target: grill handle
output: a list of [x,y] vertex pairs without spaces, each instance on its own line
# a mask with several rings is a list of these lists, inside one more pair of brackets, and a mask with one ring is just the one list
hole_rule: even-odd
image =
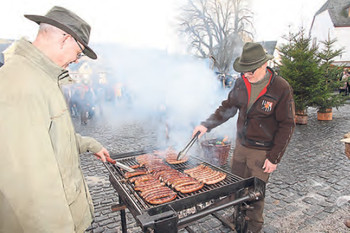
[[199,131],[198,130],[194,136],[183,150],[179,152],[178,157],[177,155],[177,160],[181,160],[187,153],[190,148],[198,138],[198,136],[199,136],[201,132]]

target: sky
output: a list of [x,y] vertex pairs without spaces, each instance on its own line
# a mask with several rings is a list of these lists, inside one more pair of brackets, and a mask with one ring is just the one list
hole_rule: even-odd
[[[17,39],[24,35],[31,40],[34,39],[37,29],[36,24],[23,17],[24,14],[33,14],[44,15],[54,5],[59,5],[67,8],[75,12],[88,22],[92,27],[90,42],[95,43],[114,42],[128,45],[132,47],[164,49],[171,52],[183,52],[185,48],[184,42],[176,35],[176,23],[175,18],[179,13],[178,8],[187,0],[132,0],[128,1],[122,0],[103,0],[99,1],[93,0],[12,0],[2,4],[0,17],[1,27],[0,38],[7,39]],[[299,28],[302,24],[307,30],[310,27],[313,15],[327,0],[314,0],[310,1],[300,0],[248,0],[251,8],[254,14],[255,40],[260,41],[277,40],[291,28]]]
[[314,16],[317,11],[322,7],[326,0],[251,0],[252,8],[254,15],[254,26],[256,29],[256,41],[279,40],[283,35],[287,34],[290,30],[294,31],[299,29],[302,25],[307,31],[309,30]]

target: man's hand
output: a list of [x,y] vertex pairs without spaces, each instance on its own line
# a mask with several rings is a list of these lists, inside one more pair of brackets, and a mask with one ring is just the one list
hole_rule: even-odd
[[194,137],[194,135],[198,132],[196,131],[200,131],[201,132],[198,137],[199,138],[206,133],[208,129],[204,126],[203,125],[199,125],[195,127],[193,131],[192,137]]
[[263,168],[265,173],[271,173],[276,170],[277,166],[277,164],[275,164],[271,163],[268,159],[266,159],[262,168]]
[[106,148],[103,147],[100,151],[94,154],[96,157],[104,162],[106,162],[107,158],[110,159],[110,157],[109,153]]

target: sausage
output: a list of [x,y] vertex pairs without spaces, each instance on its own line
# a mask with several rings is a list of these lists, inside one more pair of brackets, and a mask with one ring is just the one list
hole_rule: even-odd
[[158,179],[154,179],[156,178],[151,175],[142,175],[144,176],[137,177],[134,182],[136,186],[137,185],[141,185],[146,182],[151,181],[159,181]]
[[225,179],[226,178],[226,174],[224,174],[220,176],[215,179],[212,179],[204,182],[207,184],[214,184],[219,182]]
[[144,197],[151,193],[157,192],[160,191],[169,190],[169,188],[165,186],[157,185],[156,186],[152,186],[148,188],[148,189],[141,192],[140,195],[142,197]]
[[156,184],[158,185],[151,186],[144,190],[140,193],[140,196],[143,197],[149,193],[157,191],[160,191],[169,189],[168,187],[161,184]]
[[152,175],[150,174],[146,174],[144,175],[136,176],[129,179],[129,181],[133,183],[137,181],[138,180],[143,179],[147,179],[148,177],[152,177]]
[[206,184],[214,184],[219,182],[225,179],[226,178],[226,174],[222,172],[214,170],[211,168],[204,165],[200,165],[194,168],[185,170],[184,172],[194,178]]
[[197,191],[203,188],[204,184],[205,183],[197,183],[195,184],[189,185],[181,187],[179,190],[181,193],[189,193]]
[[200,183],[196,180],[192,180],[188,181],[185,181],[178,184],[173,187],[176,189],[180,188],[184,186]]
[[131,168],[135,169],[140,167],[140,164],[138,164],[130,166]]
[[193,168],[184,170],[184,173],[189,174],[193,172],[198,171],[201,169],[203,169],[204,164],[203,166],[202,164],[198,166]]
[[177,196],[176,193],[171,193],[167,194],[159,195],[159,196],[152,199],[147,200],[147,202],[151,203],[152,204],[161,204],[174,200],[176,197]]
[[169,189],[162,189],[164,190],[159,190],[151,192],[150,192],[142,197],[147,201],[151,199],[158,198],[168,194],[172,194],[175,193],[175,192]]
[[137,170],[133,172],[127,172],[124,174],[125,178],[128,178],[141,175],[147,174],[147,171],[145,170]]
[[135,185],[134,189],[138,191],[140,191],[142,189],[146,189],[144,188],[150,187],[157,184],[160,184],[160,181],[158,180],[148,180],[150,181],[145,181],[140,184],[136,185]]

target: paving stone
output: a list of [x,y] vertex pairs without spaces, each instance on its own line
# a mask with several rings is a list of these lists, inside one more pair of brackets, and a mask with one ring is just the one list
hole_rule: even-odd
[[306,209],[302,211],[303,213],[309,216],[314,216],[319,213],[323,211],[323,208],[318,206],[311,206],[311,207]]
[[318,200],[314,199],[316,198],[309,197],[307,197],[303,199],[304,202],[310,204],[310,205],[314,205],[318,203]]
[[330,207],[334,205],[333,203],[330,203],[326,201],[325,201],[318,203],[319,206],[326,207]]
[[329,213],[323,212],[321,212],[317,214],[316,213],[315,218],[316,218],[320,220],[322,220],[326,218],[328,215],[329,217]]
[[287,203],[285,201],[281,200],[279,200],[279,202],[277,206],[281,208],[285,208],[287,205]]
[[297,211],[299,208],[296,207],[292,205],[287,205],[284,209],[290,213]]
[[285,211],[283,209],[279,209],[275,211],[274,214],[280,217],[281,217],[285,216]]
[[304,222],[306,226],[307,224],[307,226],[315,224],[318,220],[317,218],[313,217],[309,218],[307,218]]
[[326,189],[328,190],[322,190],[317,192],[317,194],[322,195],[320,196],[328,197],[334,194],[334,191],[330,189]]
[[99,217],[95,217],[95,219],[93,219],[97,222],[100,222],[105,220],[109,218],[108,216],[104,215],[103,215]]
[[269,227],[264,227],[263,230],[264,233],[278,233],[279,232],[278,228],[277,228],[273,226],[267,226]]
[[281,189],[277,187],[276,187],[269,189],[269,192],[274,193],[276,193],[280,191]]
[[330,213],[334,213],[336,209],[334,206],[328,206],[330,207],[325,207],[324,210],[325,212]]
[[98,227],[94,229],[93,232],[96,233],[101,233],[105,231],[106,230],[102,227]]

